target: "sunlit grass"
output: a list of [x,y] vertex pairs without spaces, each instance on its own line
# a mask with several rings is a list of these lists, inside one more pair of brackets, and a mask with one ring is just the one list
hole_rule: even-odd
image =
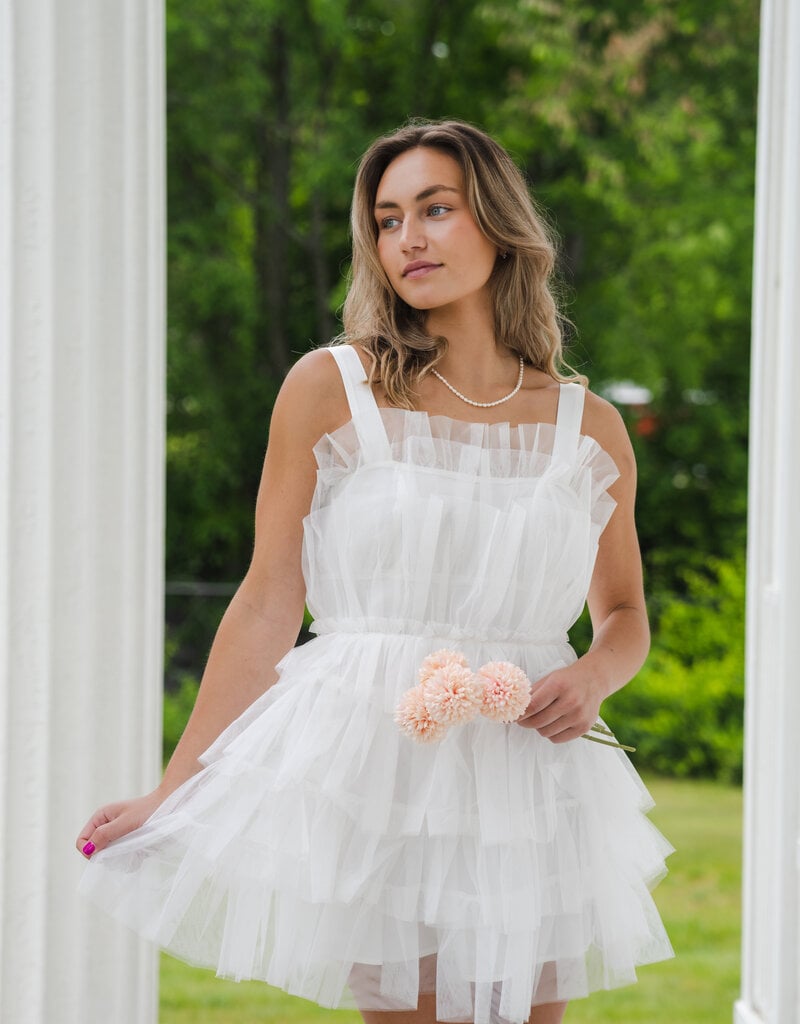
[[[669,860],[670,873],[656,891],[656,898],[676,952],[676,959],[641,969],[639,985],[607,993],[599,993],[571,1005],[565,1021],[573,1024],[729,1024],[738,988],[740,925],[741,791],[712,783],[663,780],[648,782],[658,805],[651,818],[678,850]],[[162,959],[160,1024],[361,1024],[360,1014],[350,1011],[329,1011],[256,982],[234,984],[166,957]]]

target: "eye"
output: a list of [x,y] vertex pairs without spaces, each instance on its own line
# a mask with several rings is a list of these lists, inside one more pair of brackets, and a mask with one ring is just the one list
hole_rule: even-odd
[[390,230],[398,225],[400,222],[399,218],[392,216],[387,216],[387,217],[380,219],[378,223],[379,229],[384,230]]
[[429,216],[437,217],[449,212],[451,208],[443,204],[437,203],[429,207],[428,212]]

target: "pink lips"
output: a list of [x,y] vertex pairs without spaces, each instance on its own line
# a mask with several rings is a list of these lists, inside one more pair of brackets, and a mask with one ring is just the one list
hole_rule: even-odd
[[417,279],[425,276],[431,271],[439,268],[442,264],[433,263],[425,261],[414,261],[409,263],[403,268],[402,275],[404,278]]

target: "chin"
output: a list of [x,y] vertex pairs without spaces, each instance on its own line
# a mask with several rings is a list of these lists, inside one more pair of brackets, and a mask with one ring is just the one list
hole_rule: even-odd
[[432,301],[411,301],[410,297],[407,297],[399,291],[395,290],[398,297],[405,305],[412,309],[420,311],[427,311],[438,307],[439,303]]

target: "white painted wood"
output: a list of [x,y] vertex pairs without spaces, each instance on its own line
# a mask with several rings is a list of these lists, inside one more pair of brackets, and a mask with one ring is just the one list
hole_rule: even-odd
[[748,566],[744,926],[741,999],[735,1006],[735,1019],[742,1024],[798,1024],[800,1020],[800,888],[798,880],[797,842],[800,835],[800,746],[795,738],[800,721],[800,529],[800,404],[797,381],[800,370],[800,208],[798,181],[800,164],[800,5],[794,0],[762,0],[761,29],[751,402],[750,492]]
[[79,828],[98,803],[151,788],[159,774],[160,752],[163,548],[164,358],[164,151],[163,12],[160,0],[0,0],[0,671],[0,1020],[21,1024],[146,1024],[157,1019],[156,952],[87,907],[74,891],[83,865],[72,844]]
[[734,1011],[734,1024],[764,1024],[764,1019],[760,1016],[756,1014],[753,1010],[740,1000],[735,1004]]

